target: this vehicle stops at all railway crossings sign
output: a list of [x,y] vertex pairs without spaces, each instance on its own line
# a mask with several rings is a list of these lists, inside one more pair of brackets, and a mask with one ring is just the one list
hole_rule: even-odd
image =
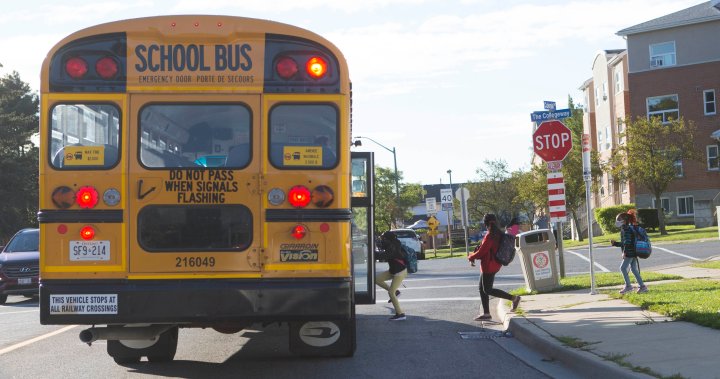
[[560,121],[556,120],[541,122],[541,124],[533,134],[533,144],[534,152],[546,162],[557,161],[562,161],[572,148],[572,137],[571,130]]

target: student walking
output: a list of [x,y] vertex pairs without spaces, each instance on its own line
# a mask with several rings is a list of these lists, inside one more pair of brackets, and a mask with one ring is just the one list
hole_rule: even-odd
[[[388,291],[388,294],[395,310],[395,315],[390,318],[391,321],[401,321],[406,319],[405,313],[402,311],[397,297],[401,294],[398,290],[407,274],[404,255],[401,243],[393,232],[388,232],[382,233],[380,243],[384,252],[381,257],[387,261],[389,269],[376,275],[375,284]],[[390,286],[385,282],[391,280]]]
[[503,233],[498,226],[498,222],[495,214],[486,214],[484,218],[484,223],[488,231],[480,244],[467,259],[472,263],[479,258],[480,264],[481,277],[479,283],[479,289],[483,312],[475,317],[474,321],[483,321],[492,319],[489,308],[489,295],[512,301],[512,311],[516,310],[522,297],[508,294],[507,292],[493,288],[494,279],[496,274],[502,266],[500,263],[495,260],[495,254],[500,245],[500,241]]
[[633,290],[628,273],[628,268],[630,268],[639,286],[637,293],[649,292],[641,277],[639,269],[639,264],[635,248],[636,231],[635,230],[636,218],[632,212],[625,212],[617,215],[615,224],[620,230],[620,242],[613,240],[610,241],[613,246],[621,248],[623,260],[620,269],[624,279],[625,287],[619,291],[622,295]]

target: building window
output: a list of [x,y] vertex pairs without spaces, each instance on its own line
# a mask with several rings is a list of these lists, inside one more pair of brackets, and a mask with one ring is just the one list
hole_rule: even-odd
[[621,181],[620,184],[620,192],[623,193],[627,193],[627,182],[625,181]]
[[[662,209],[664,213],[669,213],[670,209],[670,202],[669,198],[661,198],[660,200]],[[653,209],[657,209],[656,199],[654,198],[652,199]]]
[[667,95],[665,96],[653,97],[647,98],[647,110],[648,118],[659,117],[663,123],[679,119],[679,103],[677,95]]
[[611,129],[610,125],[607,125],[605,129],[605,150],[610,149],[611,145],[611,137],[612,137],[611,133]]
[[676,173],[676,177],[682,177],[684,176],[683,165],[682,159],[679,159],[675,161],[674,160],[673,164],[675,168]]
[[689,216],[694,215],[694,211],[693,204],[694,201],[693,196],[687,196],[683,197],[678,197],[677,202],[678,216]]
[[623,71],[621,66],[619,66],[615,68],[614,73],[615,89],[615,93],[618,94],[622,92],[623,90],[623,77],[622,73]]
[[608,175],[607,182],[608,192],[609,194],[613,194],[614,192],[614,181],[612,177],[613,176]]
[[674,66],[676,63],[676,58],[675,41],[666,42],[649,45],[650,55],[650,66],[654,68],[661,67],[670,66]]
[[625,134],[624,136],[625,130],[625,125],[624,121],[620,118],[618,118],[617,123],[617,127],[618,143],[620,144],[624,144],[625,142]]
[[719,149],[718,145],[706,145],[707,157],[707,166],[708,170],[720,170],[720,166],[718,156]]
[[595,88],[595,105],[598,106],[599,104],[599,88]]
[[603,151],[603,146],[604,144],[602,143],[603,139],[603,134],[602,129],[598,128],[597,135],[597,139],[598,151]]
[[602,86],[603,100],[607,100],[607,82],[603,82]]
[[704,104],[704,114],[707,115],[714,115],[716,114],[715,91],[713,90],[706,90],[703,92]]

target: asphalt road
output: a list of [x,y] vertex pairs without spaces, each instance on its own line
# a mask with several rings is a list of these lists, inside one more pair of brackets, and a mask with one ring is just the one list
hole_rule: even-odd
[[[7,305],[0,307],[0,378],[96,378],[155,377],[204,378],[208,377],[289,378],[305,377],[316,378],[382,378],[391,377],[434,378],[507,377],[540,378],[567,376],[567,371],[556,363],[543,361],[541,356],[527,349],[512,338],[500,332],[501,327],[493,325],[483,327],[472,320],[480,306],[477,290],[478,270],[461,258],[419,262],[420,271],[407,277],[400,300],[409,319],[401,322],[387,321],[393,310],[387,302],[387,294],[379,290],[376,304],[358,306],[358,350],[353,358],[301,358],[293,356],[288,352],[287,328],[276,324],[265,327],[256,326],[237,334],[227,335],[210,330],[194,329],[181,329],[177,354],[174,362],[157,364],[142,363],[119,367],[106,353],[105,341],[98,341],[89,346],[80,342],[77,336],[84,326],[43,326],[38,323],[38,300],[10,295]],[[641,263],[644,270],[706,258],[720,253],[720,240],[700,243],[654,245],[653,257]],[[565,250],[566,275],[589,272],[588,249],[574,248]],[[524,286],[520,264],[517,258],[511,265],[503,269],[496,278],[496,286],[507,290]],[[597,269],[616,271],[620,263],[619,248],[605,249],[597,247],[593,252]],[[379,263],[379,269],[385,269],[386,263]]]

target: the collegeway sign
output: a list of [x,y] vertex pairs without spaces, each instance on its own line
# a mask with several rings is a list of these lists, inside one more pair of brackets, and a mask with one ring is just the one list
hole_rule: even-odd
[[544,121],[536,130],[533,134],[533,144],[534,152],[546,162],[557,161],[562,161],[572,148],[572,137],[570,129],[560,121],[556,120]]

